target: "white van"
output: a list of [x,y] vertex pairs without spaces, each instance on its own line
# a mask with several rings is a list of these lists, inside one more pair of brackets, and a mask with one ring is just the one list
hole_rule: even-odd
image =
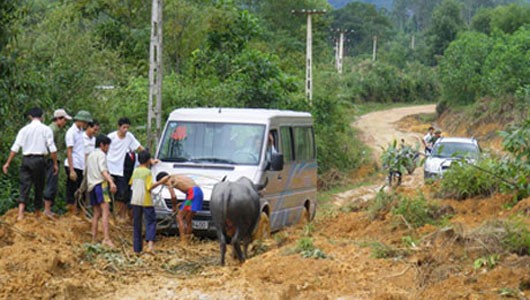
[[[244,175],[258,185],[267,183],[261,201],[261,214],[259,226],[263,235],[296,223],[310,221],[315,216],[316,202],[317,166],[315,141],[312,117],[309,113],[280,110],[224,108],[184,108],[174,110],[169,116],[155,156],[162,162],[152,167],[154,179],[159,172],[185,175],[190,177],[202,188],[204,195],[203,209],[196,214],[192,223],[195,235],[215,235],[215,228],[212,223],[209,208],[210,195],[214,185],[225,177],[232,182]],[[172,217],[172,207],[169,192],[165,186],[153,190],[153,198],[158,220],[161,229],[178,226]],[[184,200],[185,195],[176,190],[178,204]]]

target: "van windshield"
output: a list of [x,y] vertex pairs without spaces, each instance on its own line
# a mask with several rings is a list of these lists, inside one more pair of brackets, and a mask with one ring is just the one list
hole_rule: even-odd
[[244,124],[201,122],[185,122],[171,121],[167,126],[161,141],[158,157],[161,161],[170,162],[206,163],[255,165],[259,164],[262,151],[265,131],[265,125],[259,124]]

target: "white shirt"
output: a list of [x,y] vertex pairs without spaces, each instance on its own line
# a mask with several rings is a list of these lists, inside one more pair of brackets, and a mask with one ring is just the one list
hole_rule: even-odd
[[433,135],[431,133],[427,133],[423,138],[423,139],[425,143],[425,144],[429,146],[430,145],[430,141]]
[[123,176],[124,162],[126,153],[130,151],[134,151],[138,149],[141,145],[131,132],[127,132],[124,138],[119,138],[117,131],[116,131],[109,134],[108,137],[112,140],[107,153],[107,160],[109,172],[112,175],[119,176]]
[[18,133],[14,143],[11,148],[11,151],[17,153],[22,147],[23,155],[42,155],[57,152],[53,137],[53,131],[47,126],[41,123],[41,121],[37,119],[33,119],[31,123],[23,127]]
[[93,137],[89,137],[86,133],[87,132],[83,132],[84,146],[84,151],[85,155],[87,155],[96,149],[95,147],[96,139],[93,135]]
[[[72,154],[73,166],[75,169],[84,170],[85,166],[85,157],[83,131],[82,129],[77,127],[74,123],[67,131],[65,136],[66,148],[72,147]],[[69,168],[68,159],[67,157],[65,160],[65,166]]]
[[105,181],[105,177],[103,176],[103,172],[108,170],[107,162],[105,153],[99,148],[97,148],[88,155],[87,160],[87,167],[85,171],[85,175],[87,179],[87,187],[89,192],[92,191],[95,186]]

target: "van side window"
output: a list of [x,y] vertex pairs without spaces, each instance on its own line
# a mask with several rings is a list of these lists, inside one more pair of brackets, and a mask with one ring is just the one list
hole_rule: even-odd
[[294,157],[293,152],[292,141],[291,128],[289,127],[281,127],[280,129],[281,153],[283,154],[284,160],[285,163],[292,162]]
[[293,127],[294,142],[295,148],[295,159],[298,161],[312,160],[315,158],[315,154],[314,139],[312,127]]

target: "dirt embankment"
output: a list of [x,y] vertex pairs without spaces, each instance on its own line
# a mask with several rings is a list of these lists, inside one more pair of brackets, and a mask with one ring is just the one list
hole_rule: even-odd
[[[195,240],[185,246],[174,236],[159,236],[156,245],[157,255],[135,256],[132,251],[130,225],[112,226],[112,237],[118,248],[111,251],[98,245],[90,245],[90,225],[87,220],[76,217],[61,217],[55,221],[43,219],[37,220],[30,213],[25,221],[14,223],[15,212],[11,211],[0,219],[0,298],[5,299],[94,299],[376,299],[497,299],[507,296],[522,299],[530,297],[530,257],[496,251],[495,240],[484,233],[488,221],[493,223],[519,214],[528,218],[530,210],[530,198],[509,209],[510,196],[498,195],[488,199],[473,199],[462,201],[433,199],[432,186],[423,186],[419,169],[414,175],[405,177],[404,185],[396,191],[404,196],[415,197],[420,193],[440,206],[451,206],[454,216],[441,224],[415,228],[388,212],[372,219],[365,209],[372,199],[380,184],[337,194],[331,208],[319,210],[317,217],[311,225],[300,228],[292,228],[276,233],[272,239],[253,245],[250,259],[241,265],[230,257],[225,267],[219,266],[218,242],[209,240]],[[424,127],[416,121],[394,123],[408,114],[435,108],[422,106],[394,111],[386,111],[361,118],[365,138],[375,151],[395,138],[417,139],[421,134],[415,133],[411,135],[401,128]],[[499,255],[492,266],[474,266],[477,259],[486,258],[493,254]],[[296,249],[305,245],[306,253]]]

